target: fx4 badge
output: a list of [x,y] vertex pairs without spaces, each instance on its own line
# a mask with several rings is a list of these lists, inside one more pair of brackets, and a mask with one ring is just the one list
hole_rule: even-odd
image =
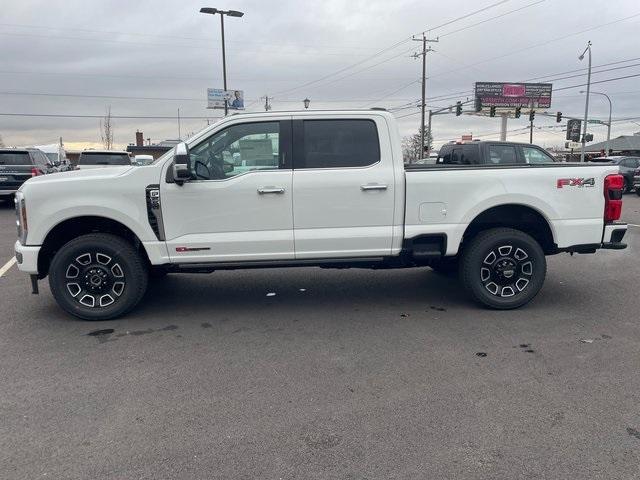
[[566,186],[583,188],[584,187],[595,187],[595,178],[591,178],[563,178],[557,180],[557,188],[560,189]]

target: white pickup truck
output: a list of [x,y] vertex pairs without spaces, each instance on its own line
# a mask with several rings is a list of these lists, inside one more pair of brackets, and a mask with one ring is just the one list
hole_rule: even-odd
[[306,266],[382,268],[431,267],[437,270],[457,268],[462,282],[475,300],[494,309],[517,308],[537,295],[546,276],[546,256],[563,252],[592,253],[601,248],[623,249],[627,224],[619,223],[623,182],[617,166],[551,163],[535,163],[536,156],[517,153],[526,145],[485,142],[492,163],[465,162],[452,165],[404,166],[397,123],[389,112],[378,110],[363,111],[321,111],[252,113],[229,116],[194,136],[146,167],[118,166],[30,178],[15,195],[19,236],[15,249],[19,269],[31,275],[34,294],[38,291],[38,280],[48,276],[52,294],[64,310],[85,320],[110,319],[130,311],[143,297],[149,279],[170,272],[209,272],[226,269]]

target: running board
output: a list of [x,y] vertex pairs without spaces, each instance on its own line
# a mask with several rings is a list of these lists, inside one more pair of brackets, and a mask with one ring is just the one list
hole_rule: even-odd
[[176,273],[208,273],[218,270],[253,269],[266,268],[316,267],[325,268],[374,268],[382,266],[385,262],[385,257],[358,257],[354,258],[314,259],[286,260],[245,261],[235,262],[217,262],[195,263],[182,263],[169,265],[166,267],[169,272]]

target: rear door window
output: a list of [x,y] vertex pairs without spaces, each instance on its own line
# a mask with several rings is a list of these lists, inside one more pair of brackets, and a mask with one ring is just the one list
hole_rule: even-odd
[[302,121],[303,145],[304,145],[302,155],[296,155],[294,168],[337,168],[364,167],[372,165],[380,161],[380,148],[376,124],[372,120],[362,119],[347,119],[343,120],[306,120]]
[[512,145],[507,145],[493,144],[488,146],[488,155],[486,163],[496,165],[511,165],[519,163],[517,154],[516,147]]
[[528,164],[554,163],[554,159],[543,151],[535,147],[522,146],[522,148],[525,161]]
[[465,144],[463,148],[462,164],[469,165],[474,165],[479,163],[478,152],[478,145],[470,144]]
[[30,157],[28,152],[0,152],[0,165],[32,165],[33,163]]

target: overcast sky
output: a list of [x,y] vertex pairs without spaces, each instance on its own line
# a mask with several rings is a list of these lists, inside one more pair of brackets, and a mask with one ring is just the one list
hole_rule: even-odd
[[[430,37],[441,37],[428,57],[427,103],[435,108],[471,98],[474,81],[555,80],[551,111],[582,118],[584,111],[583,87],[560,89],[586,83],[586,61],[577,60],[588,40],[592,40],[594,73],[593,82],[640,73],[640,3],[636,0],[598,2],[590,0],[456,0],[440,1],[418,0],[332,0],[264,1],[224,0],[207,1],[24,0],[3,3],[0,25],[2,52],[0,67],[0,114],[102,115],[109,104],[113,115],[176,117],[179,109],[182,119],[181,136],[199,130],[222,113],[206,109],[206,87],[222,88],[219,17],[197,13],[202,5],[244,11],[244,18],[226,18],[228,88],[244,90],[248,110],[263,110],[262,96],[269,94],[274,110],[299,109],[305,96],[311,100],[311,108],[354,108],[377,106],[396,109],[403,135],[418,131],[421,63],[410,55],[421,47],[409,38],[431,28]],[[1,115],[0,132],[6,145],[47,144],[62,136],[68,148],[94,144],[100,141],[99,119]],[[593,90],[611,95],[614,119],[639,117],[613,123],[612,137],[640,131],[640,76],[592,85]],[[498,138],[499,118],[445,115],[434,117],[433,132],[436,144],[459,138],[464,133]],[[117,147],[133,142],[137,128],[153,141],[179,137],[177,119],[113,119]],[[553,119],[537,115],[534,142],[546,146],[563,145],[564,135]],[[509,140],[528,141],[528,114],[509,121]],[[609,105],[604,97],[596,95],[591,98],[590,117],[606,119]],[[596,141],[606,138],[606,126],[593,126]],[[492,8],[436,28],[485,7]]]

